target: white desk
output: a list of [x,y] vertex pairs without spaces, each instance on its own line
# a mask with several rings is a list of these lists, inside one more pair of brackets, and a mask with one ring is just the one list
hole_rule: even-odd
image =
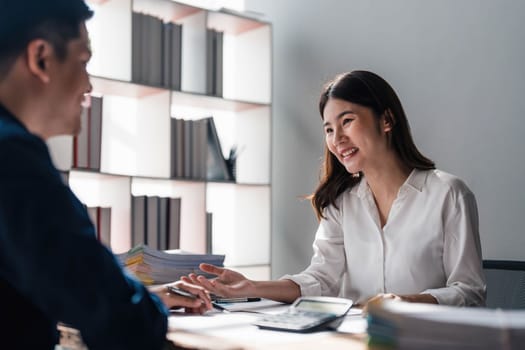
[[[365,339],[366,321],[358,314],[353,313],[346,317],[342,325],[335,331],[328,331],[309,333],[298,333],[262,330],[250,323],[261,315],[251,312],[232,312],[228,313],[210,312],[204,315],[189,315],[178,313],[173,314],[169,319],[169,331],[167,337],[176,344],[195,349],[233,350],[294,349],[336,349],[343,348],[349,350],[367,349]],[[248,303],[251,311],[269,313],[281,312],[289,305],[277,305],[264,301],[260,304]]]

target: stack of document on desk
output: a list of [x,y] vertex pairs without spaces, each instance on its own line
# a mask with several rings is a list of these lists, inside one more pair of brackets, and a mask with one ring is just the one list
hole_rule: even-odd
[[395,346],[401,349],[504,349],[523,349],[525,342],[525,310],[515,310],[509,311],[481,308],[463,308],[425,304],[415,304],[388,300],[370,305],[368,319],[368,332],[371,344],[379,344]]
[[190,273],[194,273],[207,276],[199,268],[199,263],[206,263],[218,266],[223,266],[225,255],[199,254],[195,254],[179,251],[181,250],[165,251],[161,251],[150,248],[144,245],[139,245],[125,253],[116,255],[119,260],[124,267],[142,281],[145,285],[167,283],[175,281],[181,277]]

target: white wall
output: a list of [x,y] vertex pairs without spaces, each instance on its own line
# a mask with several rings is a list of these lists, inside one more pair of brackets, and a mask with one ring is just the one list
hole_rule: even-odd
[[525,260],[525,229],[522,221],[525,216],[525,136],[525,41],[522,36],[525,31],[525,0],[395,0],[246,0],[246,9],[264,13],[273,24],[273,109],[272,276],[277,277],[285,273],[298,272],[308,264],[311,254],[311,245],[317,224],[308,203],[297,198],[313,190],[317,182],[322,146],[321,122],[316,108],[321,84],[339,72],[361,69],[369,69],[379,74],[392,84],[400,97],[409,118],[416,143],[424,154],[436,161],[438,168],[462,177],[476,194],[480,215],[480,229],[484,258]]

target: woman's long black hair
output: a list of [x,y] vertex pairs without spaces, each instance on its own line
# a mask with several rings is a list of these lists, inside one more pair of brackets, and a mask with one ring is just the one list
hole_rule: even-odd
[[[411,169],[435,169],[435,163],[421,154],[414,143],[406,116],[400,101],[394,90],[386,81],[376,74],[368,71],[357,70],[348,73],[344,73],[337,76],[325,85],[321,94],[319,104],[319,109],[322,120],[325,107],[329,99],[335,98],[371,108],[377,119],[384,115],[390,117],[393,127],[389,135],[389,143],[404,164]],[[324,217],[323,210],[330,205],[334,205],[337,198],[341,193],[359,183],[361,174],[349,174],[347,170],[329,150],[325,144],[324,160],[322,165],[320,183],[310,198],[315,212],[319,220]]]

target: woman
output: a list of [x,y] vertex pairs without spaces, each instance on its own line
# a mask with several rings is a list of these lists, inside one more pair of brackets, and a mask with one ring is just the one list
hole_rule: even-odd
[[338,76],[326,85],[321,95],[319,105],[326,141],[323,175],[319,185],[311,197],[314,210],[320,222],[313,245],[314,253],[310,266],[298,275],[287,275],[276,281],[252,281],[233,271],[203,264],[200,269],[218,276],[210,280],[194,274],[184,277],[185,281],[201,285],[213,293],[224,296],[257,296],[287,302],[291,302],[301,295],[343,296],[363,305],[372,298],[394,298],[407,301],[459,305],[484,305],[485,285],[483,276],[476,201],[472,192],[459,178],[435,169],[434,163],[419,152],[412,139],[407,119],[397,95],[387,82],[377,75],[366,71],[352,71]]

